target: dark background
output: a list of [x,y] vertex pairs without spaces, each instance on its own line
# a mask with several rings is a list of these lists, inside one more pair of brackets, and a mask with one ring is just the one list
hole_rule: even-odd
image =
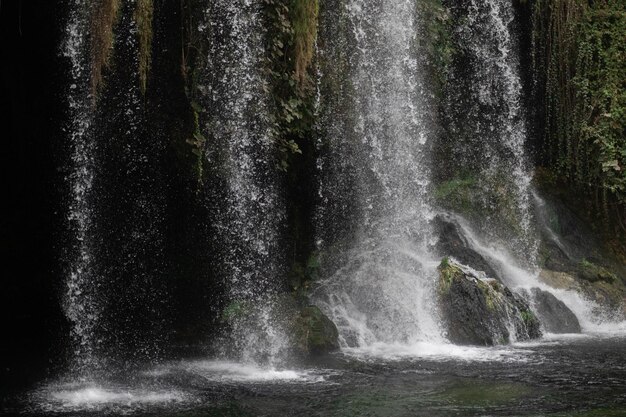
[[52,357],[57,357],[60,348],[58,336],[65,327],[58,297],[62,266],[59,262],[63,238],[61,234],[65,217],[62,207],[63,179],[65,173],[56,167],[64,166],[58,155],[63,155],[62,124],[65,116],[62,89],[65,62],[59,54],[67,5],[59,1],[5,0],[0,2],[0,64],[2,76],[0,98],[0,126],[3,145],[1,154],[3,212],[1,217],[2,255],[2,284],[0,288],[2,312],[2,325],[0,333],[0,359],[1,391],[19,389],[53,370]]

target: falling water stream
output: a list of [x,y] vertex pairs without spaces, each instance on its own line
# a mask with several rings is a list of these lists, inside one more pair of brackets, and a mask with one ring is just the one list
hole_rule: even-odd
[[[33,415],[358,415],[512,415],[566,416],[573,409],[616,416],[626,412],[625,322],[607,322],[597,317],[593,303],[574,291],[552,288],[539,280],[538,254],[541,199],[532,188],[520,70],[514,26],[514,10],[510,0],[472,0],[450,7],[463,15],[452,37],[463,46],[464,65],[451,79],[442,107],[460,118],[445,131],[453,137],[442,138],[436,95],[428,77],[422,36],[426,27],[415,0],[322,0],[315,63],[317,95],[314,134],[317,145],[315,228],[316,253],[323,261],[306,303],[316,304],[338,326],[340,351],[298,362],[287,356],[290,340],[279,305],[290,263],[284,245],[288,212],[284,179],[277,170],[270,83],[266,70],[268,30],[261,0],[219,0],[203,2],[202,18],[192,23],[209,46],[202,51],[200,70],[194,74],[197,128],[206,141],[200,159],[216,183],[198,185],[197,193],[205,199],[213,278],[225,288],[222,310],[230,314],[249,313],[243,320],[220,316],[221,330],[204,342],[211,357],[159,357],[159,334],[169,294],[158,283],[167,277],[161,267],[164,200],[156,162],[164,149],[149,147],[141,129],[146,108],[137,83],[125,90],[114,88],[124,77],[137,78],[136,63],[122,75],[114,74],[102,108],[96,107],[91,86],[90,1],[72,0],[62,53],[70,63],[68,93],[70,158],[68,220],[74,243],[69,251],[64,307],[71,329],[73,362],[66,376],[43,383],[25,396],[7,400],[2,410]],[[486,347],[452,345],[446,338],[437,304],[438,267],[442,254],[437,252],[436,215],[452,220],[470,249],[478,253],[514,292],[537,287],[551,292],[577,314],[584,334],[548,335],[538,341]],[[487,215],[478,220],[442,210],[433,195],[440,169],[433,154],[438,140],[458,141],[453,162],[473,168],[471,175],[488,196],[495,184],[509,197],[502,207],[516,222],[513,233],[499,231],[502,219]],[[142,359],[95,379],[89,370],[107,368],[126,341]],[[126,25],[118,40],[127,51],[137,48],[129,1],[120,21]],[[126,214],[119,230],[107,222],[119,207]],[[119,132],[106,122],[109,110],[128,127]],[[129,177],[130,190],[115,184]],[[107,240],[123,242],[119,251]],[[112,321],[124,322],[119,332]]]
[[[350,235],[324,237],[337,227],[332,209],[322,206],[319,216],[319,233],[322,238],[321,249],[333,252],[332,245],[342,244],[347,249],[319,285],[315,296],[338,326],[343,347],[361,347],[378,343],[413,343],[426,340],[441,340],[433,302],[433,290],[436,264],[428,248],[430,239],[429,220],[431,209],[427,196],[430,180],[429,176],[428,141],[433,139],[427,128],[428,118],[423,81],[420,77],[416,37],[419,29],[414,1],[373,2],[354,0],[332,9],[322,19],[322,27],[327,20],[345,19],[350,52],[346,58],[350,64],[346,90],[350,92],[348,104],[325,103],[322,90],[322,105],[331,116],[322,117],[321,131],[325,134],[326,152],[321,158],[322,178],[320,193],[327,205],[341,205],[336,202],[349,197],[352,212],[348,221],[354,225]],[[321,34],[322,56],[334,56],[347,46],[335,39],[334,29]],[[322,68],[322,76],[333,77],[332,68]]]
[[210,112],[204,131],[211,143],[206,152],[206,165],[220,165],[224,173],[225,190],[215,191],[214,199],[223,199],[215,214],[215,241],[220,250],[220,261],[228,289],[230,306],[239,303],[253,303],[260,309],[253,323],[234,323],[233,335],[243,361],[257,361],[264,355],[270,363],[276,362],[284,343],[284,336],[271,321],[271,296],[276,290],[279,277],[284,276],[284,264],[279,246],[285,220],[285,206],[281,199],[278,177],[275,166],[273,141],[268,108],[270,98],[262,70],[265,36],[259,3],[247,0],[231,1],[210,2],[206,9],[206,20],[201,26],[201,33],[211,39],[210,48],[199,89],[202,93],[201,102]]
[[87,2],[78,0],[71,5],[70,19],[68,23],[63,53],[71,61],[71,81],[68,98],[71,115],[70,119],[71,123],[67,128],[72,146],[72,163],[73,169],[69,179],[72,189],[68,217],[75,234],[76,247],[72,256],[67,284],[66,299],[64,303],[66,313],[73,326],[72,333],[75,348],[74,355],[80,366],[85,366],[92,362],[95,341],[92,334],[97,323],[100,312],[98,295],[90,284],[96,279],[93,275],[93,260],[92,211],[93,197],[91,193],[94,170],[94,146],[91,131],[93,121],[90,110],[92,99],[90,92],[90,79],[88,71],[89,46],[84,34],[87,29],[89,8]]

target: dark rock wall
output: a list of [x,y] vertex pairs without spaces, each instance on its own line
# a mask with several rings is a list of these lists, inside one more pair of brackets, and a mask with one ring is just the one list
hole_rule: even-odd
[[0,153],[2,176],[2,286],[0,303],[2,310],[2,340],[0,344],[0,370],[1,388],[18,388],[51,370],[50,357],[58,358],[61,335],[68,331],[59,306],[60,290],[63,285],[58,259],[62,255],[65,214],[61,205],[64,172],[60,170],[66,150],[60,125],[65,117],[63,104],[67,69],[58,54],[67,10],[65,2],[33,1],[4,1],[0,6],[0,69],[1,73],[0,96],[0,127],[3,149]]

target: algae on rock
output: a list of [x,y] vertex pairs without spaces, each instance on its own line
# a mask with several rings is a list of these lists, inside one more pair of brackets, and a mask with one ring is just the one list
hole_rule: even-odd
[[541,336],[540,323],[526,302],[495,279],[481,279],[462,266],[445,257],[438,269],[439,273],[439,303],[448,339],[455,344],[484,345],[488,346],[508,343],[514,340],[520,341],[534,339]]

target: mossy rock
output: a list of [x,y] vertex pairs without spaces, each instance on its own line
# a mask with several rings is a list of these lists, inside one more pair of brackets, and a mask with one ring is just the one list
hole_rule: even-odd
[[500,239],[508,239],[521,236],[523,232],[520,222],[521,216],[515,197],[514,185],[505,174],[499,175],[462,175],[439,184],[435,190],[434,195],[439,206],[445,209],[458,214],[469,220],[479,224],[487,221],[491,229],[498,230]]
[[583,259],[578,266],[578,276],[582,279],[590,282],[594,282],[603,281],[611,284],[617,282],[618,280],[617,276],[605,268],[601,266],[595,264]]
[[309,306],[302,309],[299,316],[295,321],[294,328],[294,334],[296,341],[295,345],[296,349],[301,355],[306,356],[317,355],[339,350],[338,335],[338,330],[334,323],[316,306]]
[[[541,336],[540,325],[539,321],[526,302],[511,292],[506,286],[494,279],[481,279],[473,275],[462,266],[445,257],[438,269],[439,273],[439,303],[448,338],[453,343],[465,345],[479,345],[488,346],[510,342],[513,335],[516,340],[528,340],[537,338]],[[516,334],[511,335],[509,331],[512,326]]]

